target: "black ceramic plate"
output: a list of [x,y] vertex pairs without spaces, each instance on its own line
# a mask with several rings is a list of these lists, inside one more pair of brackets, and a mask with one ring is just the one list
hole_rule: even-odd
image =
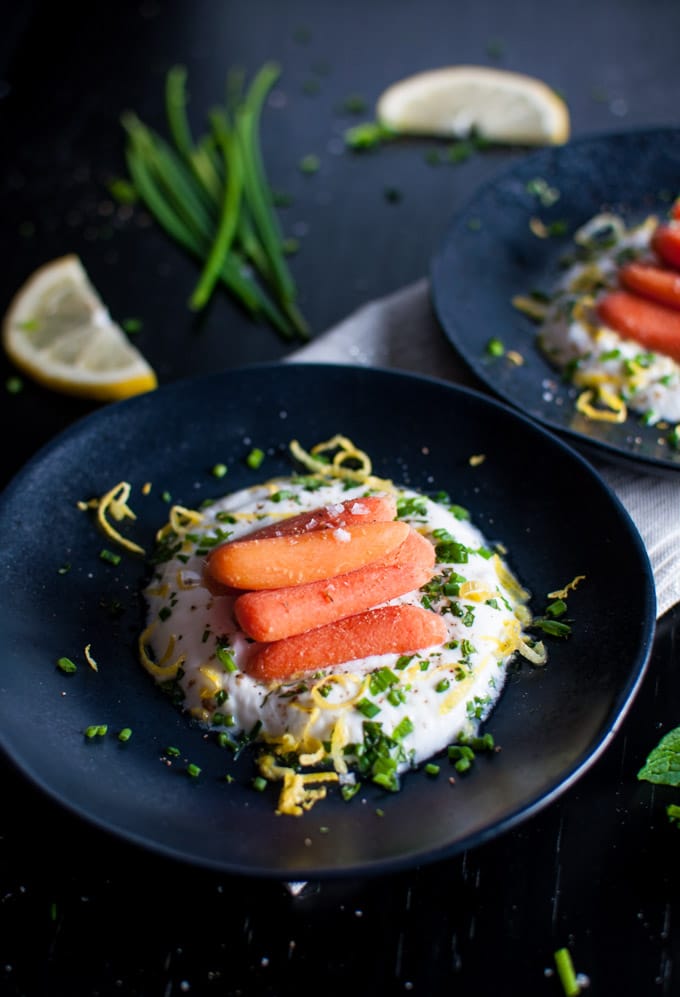
[[[292,880],[384,872],[444,857],[497,835],[553,800],[599,755],[613,735],[641,679],[650,651],[655,619],[654,585],[644,547],[626,512],[582,457],[531,421],[474,392],[439,381],[391,371],[341,366],[289,365],[251,367],[169,385],[153,393],[101,409],[58,437],[32,460],[0,497],[3,556],[0,571],[0,745],[23,773],[59,803],[92,824],[163,855],[223,871]],[[203,500],[291,470],[289,440],[309,446],[341,431],[372,455],[376,473],[425,490],[444,490],[470,510],[490,541],[503,540],[513,567],[542,610],[546,593],[584,573],[586,579],[569,599],[574,636],[553,644],[549,663],[540,669],[525,665],[514,672],[488,725],[502,752],[479,759],[470,775],[450,785],[447,759],[438,778],[409,772],[398,795],[370,786],[349,804],[332,795],[301,818],[275,816],[275,794],[252,789],[253,759],[244,753],[236,762],[175,708],[138,664],[135,641],[145,618],[138,593],[146,575],[143,561],[126,555],[117,566],[100,559],[101,549],[111,546],[76,502],[102,494],[122,479],[130,482],[137,520],[125,529],[147,548],[168,514],[167,498],[193,508]],[[268,454],[259,472],[249,469],[243,459],[254,445]],[[64,654],[79,664],[76,674],[64,675],[54,664]],[[107,723],[107,736],[88,740],[84,728]],[[83,649],[88,643],[99,667],[96,673],[85,664]],[[171,766],[162,757],[170,744],[182,753]],[[123,745],[115,735],[122,727],[132,727],[133,737]],[[229,467],[220,481],[210,472],[217,462]],[[186,775],[187,761],[202,768],[199,779]],[[477,467],[470,464],[472,454],[486,457]]]
[[[589,420],[574,409],[576,390],[564,383],[535,346],[535,324],[512,305],[512,297],[535,290],[550,291],[560,273],[560,261],[573,247],[572,237],[577,228],[601,210],[620,212],[633,223],[651,214],[666,215],[672,199],[680,193],[680,129],[654,129],[578,139],[563,146],[543,149],[530,155],[480,189],[452,221],[431,264],[431,284],[434,309],[446,335],[471,369],[497,396],[561,434],[590,455],[604,457],[648,471],[676,476],[680,469],[680,450],[668,444],[668,431],[642,425],[634,414],[622,425]],[[491,337],[499,337],[507,348],[518,351],[526,362],[521,366],[490,357],[485,349]],[[534,191],[537,178],[560,196],[547,207]],[[534,217],[559,234],[539,239],[529,226]]]

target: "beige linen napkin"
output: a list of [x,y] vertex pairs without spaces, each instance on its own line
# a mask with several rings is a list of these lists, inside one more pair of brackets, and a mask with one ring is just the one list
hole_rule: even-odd
[[[444,337],[431,308],[428,279],[422,279],[382,299],[367,303],[337,325],[286,357],[287,361],[300,362],[344,363],[396,369],[433,376],[468,385],[472,382],[463,364]],[[655,580],[658,618],[680,600],[680,482],[641,473],[633,473],[605,461],[597,461],[597,470],[624,505],[638,529],[648,552]]]

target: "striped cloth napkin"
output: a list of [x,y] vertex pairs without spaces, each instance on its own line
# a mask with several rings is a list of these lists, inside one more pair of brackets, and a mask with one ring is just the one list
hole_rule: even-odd
[[[344,363],[397,369],[436,377],[471,386],[472,379],[442,333],[431,307],[428,279],[422,279],[384,298],[367,303],[337,325],[286,357],[289,362]],[[623,504],[639,531],[648,552],[655,580],[658,618],[680,600],[680,474],[677,481],[643,473],[635,473],[605,461],[593,462],[601,476]]]

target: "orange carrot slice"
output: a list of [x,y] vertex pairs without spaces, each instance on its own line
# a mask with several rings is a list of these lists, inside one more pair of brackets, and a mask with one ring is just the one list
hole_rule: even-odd
[[250,637],[261,642],[273,642],[364,611],[417,589],[431,579],[435,561],[434,545],[412,528],[405,541],[394,551],[377,561],[348,573],[298,586],[247,592],[239,596],[234,603],[234,612],[241,629]]
[[652,236],[651,243],[653,249],[665,264],[680,270],[680,225],[672,222],[671,224],[657,226]]
[[396,501],[393,495],[382,494],[351,499],[340,503],[327,505],[289,517],[273,524],[268,525],[248,534],[247,539],[262,538],[304,533],[312,529],[346,527],[368,523],[395,520],[397,512]]
[[273,643],[254,645],[246,670],[253,677],[264,682],[282,681],[304,673],[375,655],[390,653],[406,654],[441,644],[447,638],[447,628],[442,618],[435,613],[418,606],[401,604],[379,607]]
[[598,302],[597,311],[599,320],[625,337],[635,340],[644,348],[670,357],[680,363],[680,313],[664,305],[650,301],[628,291],[622,290],[608,293]]
[[[323,506],[282,519],[278,522],[262,527],[249,533],[243,539],[261,539],[269,537],[300,534],[313,529],[328,528],[345,528],[352,525],[395,520],[397,512],[396,498],[392,495],[382,494],[351,499],[340,503]],[[203,574],[203,584],[214,596],[239,595],[241,590],[222,584],[214,578],[210,569],[211,553],[208,557]]]
[[632,262],[621,267],[619,271],[619,280],[624,287],[645,297],[680,311],[680,271],[638,262]]
[[354,570],[386,555],[403,543],[409,531],[409,525],[401,520],[352,526],[346,528],[309,530],[307,533],[230,541],[212,551],[208,565],[209,572],[218,583],[240,589],[268,589],[301,584],[328,578]]

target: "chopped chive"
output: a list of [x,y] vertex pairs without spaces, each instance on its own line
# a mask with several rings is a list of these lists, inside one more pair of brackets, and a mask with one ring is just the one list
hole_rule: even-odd
[[564,991],[565,997],[577,997],[581,992],[581,988],[575,973],[570,953],[565,946],[554,953],[555,964],[562,987]]
[[222,463],[218,463],[213,466],[212,471],[213,476],[217,478],[221,478],[225,476],[228,470],[227,465]]
[[118,734],[118,740],[124,743],[128,741],[132,735],[132,728],[126,727],[120,730]]
[[252,786],[256,791],[261,792],[265,790],[267,786],[267,781],[264,777],[260,776],[255,776],[252,781]]
[[57,661],[57,666],[63,673],[68,674],[74,674],[77,670],[77,666],[70,658],[66,657],[60,657]]
[[118,565],[121,560],[121,555],[104,548],[100,552],[100,559],[114,565]]
[[108,724],[100,724],[98,725],[89,725],[84,731],[85,736],[89,739],[93,739],[97,737],[101,737],[106,735],[108,731]]
[[197,778],[201,772],[201,768],[197,765],[193,763],[188,763],[186,767],[186,771],[189,776],[193,778]]
[[246,459],[246,464],[252,469],[258,469],[262,464],[265,458],[265,452],[259,448],[253,448],[247,456]]

